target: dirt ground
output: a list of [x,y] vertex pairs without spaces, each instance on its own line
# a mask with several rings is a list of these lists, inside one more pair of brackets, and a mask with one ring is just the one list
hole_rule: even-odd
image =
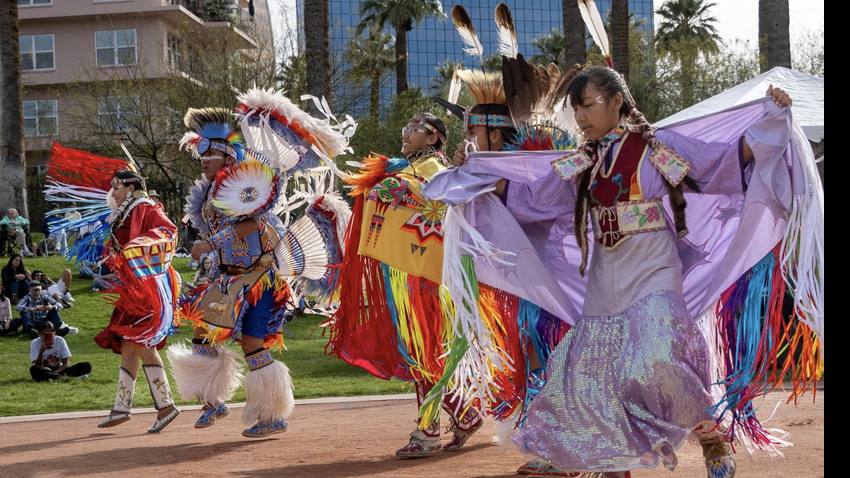
[[[321,477],[514,477],[514,471],[524,460],[517,452],[501,453],[498,445],[493,443],[494,425],[492,420],[457,453],[442,452],[430,457],[414,460],[398,460],[393,452],[405,444],[413,423],[415,402],[406,400],[305,405],[296,406],[287,432],[267,439],[253,440],[241,437],[240,407],[210,429],[196,430],[192,425],[199,412],[186,410],[162,433],[155,435],[144,433],[154,420],[153,414],[137,413],[131,421],[113,429],[102,430],[95,427],[101,418],[85,418],[0,424],[0,475],[5,477],[94,476],[208,476],[316,478]],[[738,454],[738,477],[822,477],[824,473],[824,394],[820,390],[815,404],[809,396],[796,407],[783,405],[768,426],[787,430],[795,446],[784,449],[785,458],[772,458],[762,453],[750,460],[745,453]],[[662,468],[633,472],[634,478],[673,476],[679,478],[706,477],[699,448],[686,444],[679,452],[679,465],[674,476]],[[783,396],[775,392],[761,405],[763,420]]]

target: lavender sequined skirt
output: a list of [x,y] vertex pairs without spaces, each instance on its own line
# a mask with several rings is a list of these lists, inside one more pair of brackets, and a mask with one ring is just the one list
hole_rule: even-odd
[[582,472],[623,471],[638,468],[655,468],[660,461],[672,469],[676,464],[675,450],[684,443],[690,432],[699,422],[712,419],[705,410],[712,405],[712,398],[703,387],[710,382],[707,346],[695,323],[690,318],[682,298],[677,292],[661,291],[645,296],[619,315],[604,317],[583,317],[562,340],[548,361],[548,383],[530,405],[525,425],[512,439],[518,447],[551,462],[563,470]]

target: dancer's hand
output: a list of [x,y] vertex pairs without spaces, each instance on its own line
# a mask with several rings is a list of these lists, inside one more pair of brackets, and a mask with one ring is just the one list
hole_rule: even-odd
[[771,96],[776,105],[782,107],[786,106],[790,106],[793,104],[793,100],[791,98],[788,93],[781,89],[770,85],[767,92],[767,96]]
[[456,150],[453,157],[453,165],[457,167],[461,166],[467,162],[467,157],[465,147],[465,142],[460,142],[462,143],[458,143]]
[[211,252],[213,249],[211,245],[208,241],[202,240],[194,244],[192,248],[191,255],[194,260],[199,261],[201,256],[206,253]]

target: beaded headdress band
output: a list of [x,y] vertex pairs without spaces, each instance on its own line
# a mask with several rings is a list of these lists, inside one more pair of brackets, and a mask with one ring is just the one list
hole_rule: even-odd
[[423,127],[431,133],[436,134],[444,143],[446,140],[446,136],[444,135],[438,130],[433,126],[421,119],[415,118],[409,122]]

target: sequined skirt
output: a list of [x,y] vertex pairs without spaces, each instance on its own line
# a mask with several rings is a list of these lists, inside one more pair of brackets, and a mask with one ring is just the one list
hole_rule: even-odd
[[603,317],[582,317],[559,344],[548,361],[548,382],[530,405],[525,425],[512,439],[518,447],[551,462],[563,470],[582,472],[623,471],[638,468],[655,468],[660,461],[672,469],[676,464],[675,450],[683,444],[690,432],[699,422],[711,419],[706,409],[712,405],[711,396],[703,387],[710,383],[708,351],[706,343],[695,323],[690,318],[681,295],[671,291],[659,291],[645,296],[619,315]]

